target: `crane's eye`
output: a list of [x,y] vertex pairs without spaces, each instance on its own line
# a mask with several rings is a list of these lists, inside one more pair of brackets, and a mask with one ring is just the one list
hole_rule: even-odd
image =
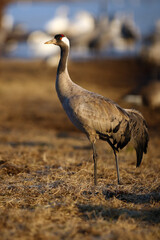
[[60,40],[61,41],[63,37],[66,37],[62,34],[57,34],[55,37],[56,40]]
[[62,34],[60,34],[60,38],[58,39],[62,40],[63,37],[66,37]]

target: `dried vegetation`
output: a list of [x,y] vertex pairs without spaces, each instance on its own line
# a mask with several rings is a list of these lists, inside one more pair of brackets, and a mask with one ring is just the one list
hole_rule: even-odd
[[[63,112],[58,100],[54,89],[55,69],[49,69],[42,63],[0,62],[0,98],[0,178],[0,235],[2,240],[15,239],[44,239],[48,240],[71,239],[105,239],[154,240],[160,237],[160,154],[159,150],[160,142],[158,131],[159,131],[160,112],[143,107],[139,107],[148,122],[150,131],[150,141],[148,154],[144,157],[141,167],[136,170],[135,163],[135,152],[130,144],[119,153],[120,171],[123,184],[117,186],[115,163],[112,151],[105,142],[97,142],[97,149],[99,154],[98,167],[98,187],[93,187],[93,174],[92,151],[88,141],[84,135],[76,131]],[[126,107],[124,103],[120,101],[121,97],[135,86],[136,82],[143,82],[149,74],[149,67],[136,60],[118,61],[102,61],[86,63],[70,63],[71,76],[78,84],[118,101],[122,106]]]

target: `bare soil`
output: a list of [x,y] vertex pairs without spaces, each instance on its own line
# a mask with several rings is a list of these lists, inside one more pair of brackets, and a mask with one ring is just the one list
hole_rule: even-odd
[[136,169],[136,159],[135,152],[130,144],[118,154],[122,185],[117,186],[116,171],[113,153],[109,146],[105,142],[97,141],[98,161],[98,187],[93,186],[93,173],[92,150],[86,137],[72,126],[64,112],[59,102],[54,88],[56,73],[56,69],[47,67],[44,62],[36,61],[32,62],[14,61],[0,61],[0,185],[0,239],[4,240],[13,239],[34,239],[38,240],[63,239],[108,239],[151,240],[160,239],[160,141],[159,137],[160,129],[160,111],[151,109],[146,106],[136,106],[126,103],[122,100],[124,95],[131,91],[135,91],[150,79],[152,70],[151,66],[137,59],[100,60],[87,62],[70,62],[69,66],[71,78],[78,84],[89,90],[97,92],[118,102],[122,107],[135,108],[142,112],[149,126],[150,140],[148,151],[144,158],[140,167]]

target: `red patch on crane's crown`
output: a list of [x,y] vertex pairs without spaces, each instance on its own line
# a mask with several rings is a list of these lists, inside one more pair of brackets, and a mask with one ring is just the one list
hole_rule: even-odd
[[60,34],[60,39],[61,41],[63,37],[66,37],[62,34]]
[[57,34],[56,36],[55,34],[55,39],[60,40],[62,40],[63,37],[66,37],[62,34]]

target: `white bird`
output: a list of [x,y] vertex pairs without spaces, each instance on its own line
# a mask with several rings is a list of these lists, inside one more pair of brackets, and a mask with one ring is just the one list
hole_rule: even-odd
[[[33,54],[37,57],[43,57],[54,56],[52,55],[56,56],[59,52],[58,49],[53,48],[52,46],[48,46],[46,50],[46,47],[41,43],[47,41],[48,38],[51,37],[51,36],[41,31],[35,31],[33,32],[29,35],[29,36],[27,40],[27,43],[32,51]],[[41,41],[39,40],[40,38],[41,40]]]
[[49,21],[45,26],[45,30],[48,31],[46,32],[52,35],[53,33],[53,35],[57,32],[67,32],[70,26],[70,24],[68,16],[69,9],[68,8],[66,5],[63,5],[59,7],[56,12],[55,16],[50,20]]
[[92,35],[95,28],[95,23],[94,18],[89,12],[85,11],[80,11],[76,14],[75,15],[73,21],[71,21],[68,30],[68,32],[71,37],[75,37],[79,35],[83,35],[87,34],[87,36],[90,32]]
[[54,44],[59,46],[61,50],[61,55],[57,71],[56,84],[56,90],[61,103],[63,107],[69,118],[76,127],[86,134],[92,145],[93,150],[94,170],[94,184],[97,185],[97,155],[95,146],[96,140],[100,139],[105,141],[109,143],[112,148],[114,152],[116,163],[117,174],[118,180],[118,185],[120,182],[119,169],[118,165],[118,161],[116,152],[125,147],[130,140],[133,140],[133,144],[137,154],[137,167],[139,166],[142,160],[143,154],[147,152],[148,141],[149,139],[147,126],[142,114],[135,110],[129,109],[123,109],[117,104],[111,100],[95,93],[88,91],[76,84],[72,81],[69,75],[67,65],[70,46],[69,39],[62,34],[58,34],[51,40],[46,42],[46,44]]

